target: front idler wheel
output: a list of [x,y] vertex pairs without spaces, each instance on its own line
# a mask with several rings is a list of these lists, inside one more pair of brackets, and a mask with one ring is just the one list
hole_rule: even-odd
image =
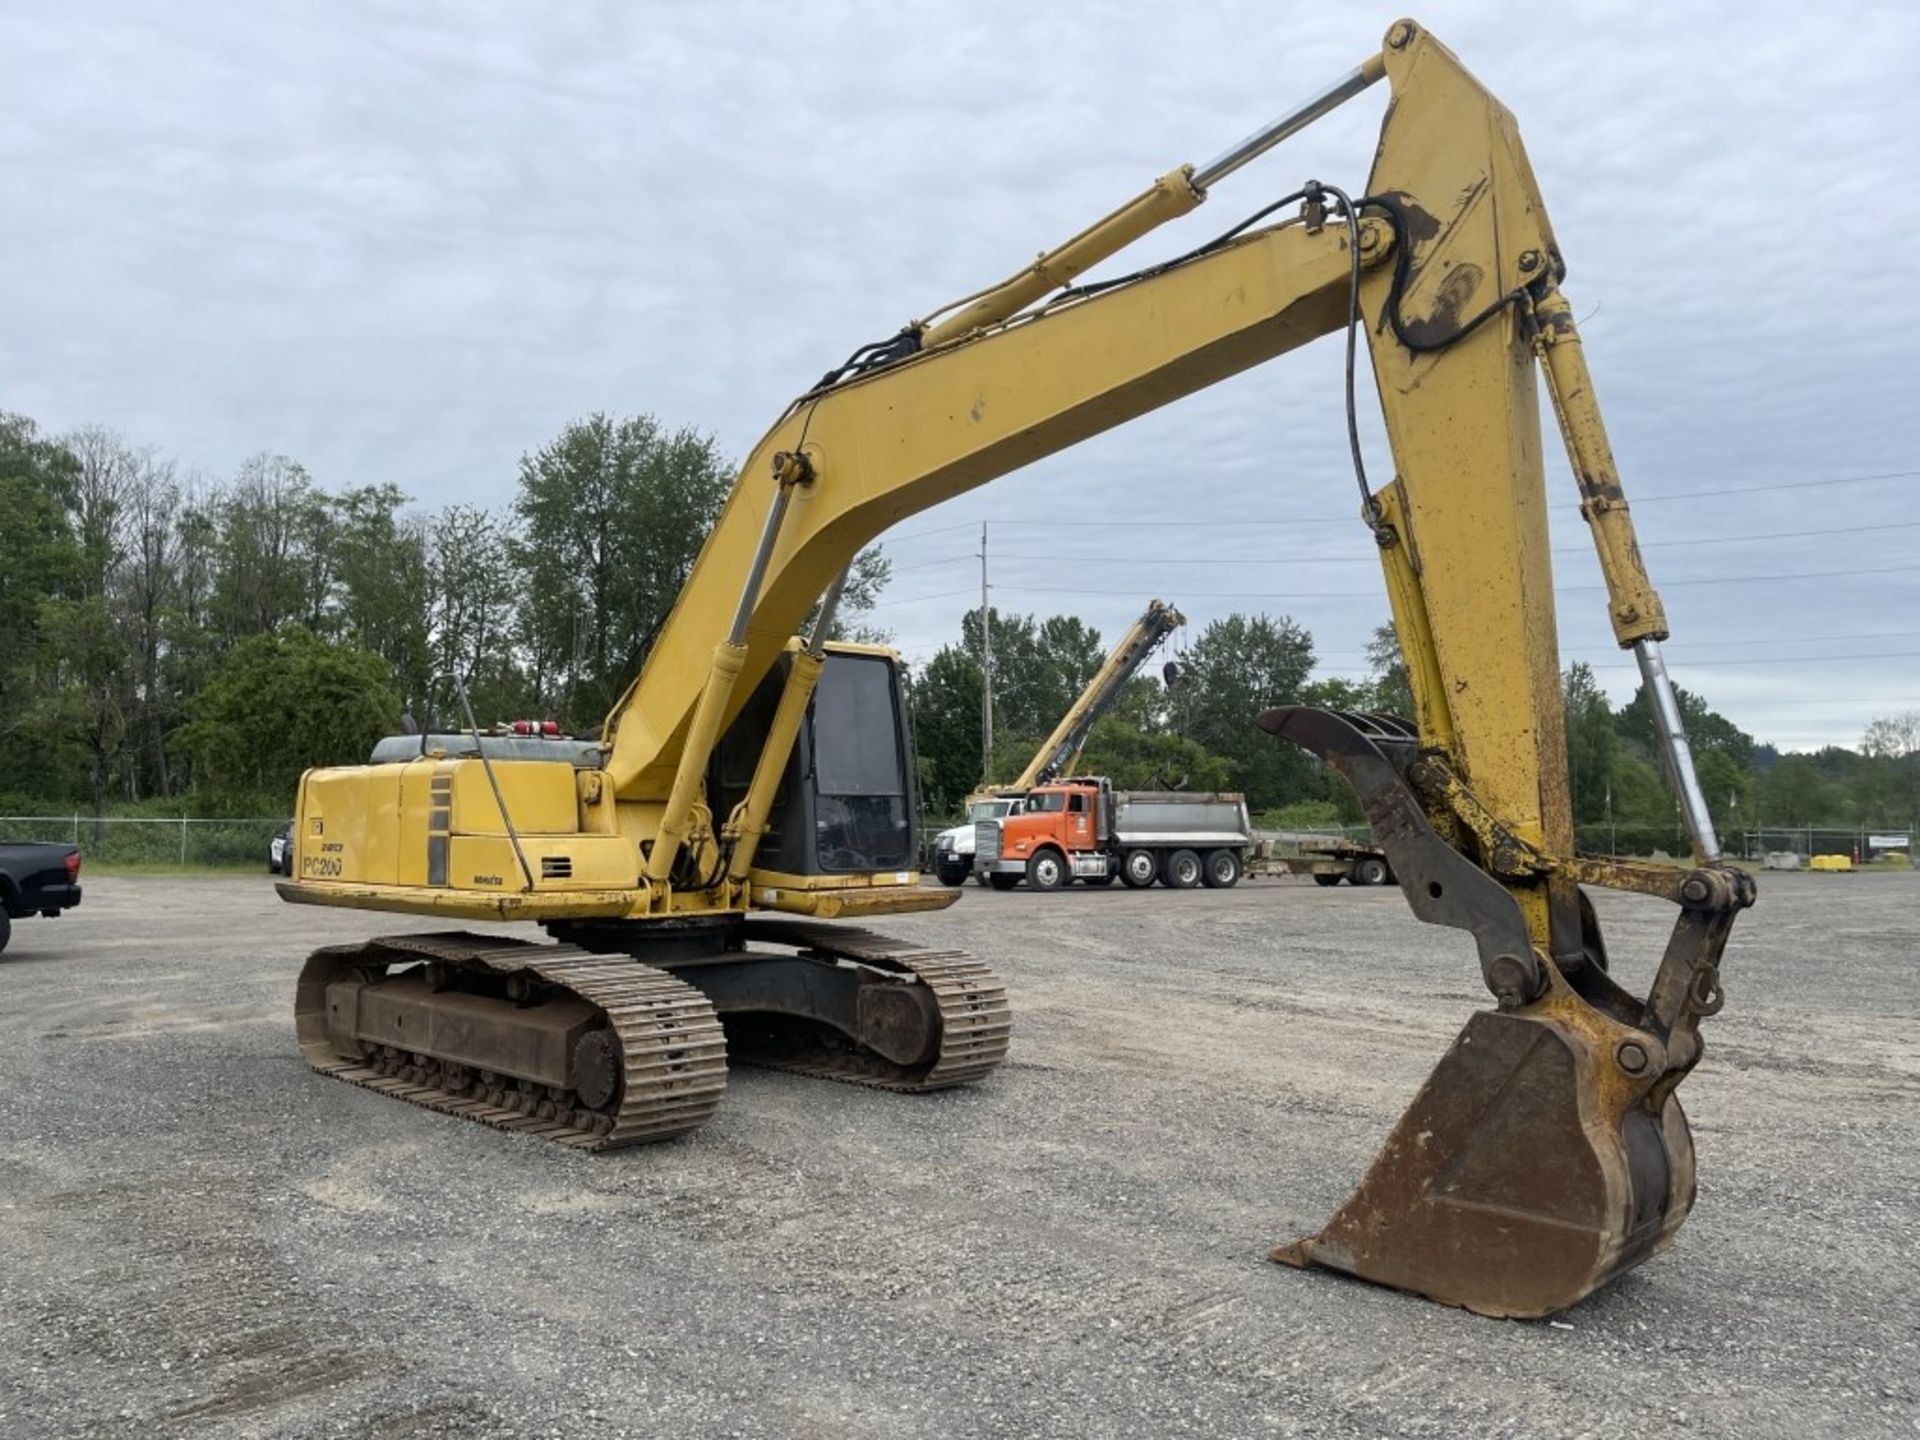
[[605,1028],[585,1032],[575,1043],[570,1062],[570,1079],[582,1105],[593,1111],[609,1110],[617,1098],[621,1077],[621,1063],[618,1043]]

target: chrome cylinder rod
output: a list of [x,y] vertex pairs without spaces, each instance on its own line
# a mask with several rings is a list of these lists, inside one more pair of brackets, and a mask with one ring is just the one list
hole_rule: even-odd
[[791,485],[777,481],[775,495],[748,573],[728,639],[729,644],[736,647],[745,644],[746,634],[775,545],[778,539],[791,496]]
[[1699,782],[1678,701],[1657,639],[1644,639],[1634,643],[1632,649],[1653,708],[1657,730],[1680,801],[1683,817],[1698,856],[1704,864],[1722,859],[1719,841]]
[[1363,91],[1385,74],[1383,57],[1376,55],[1296,108],[1255,132],[1194,171],[1190,181],[1196,189],[1203,191]]
[[850,577],[852,567],[850,562],[839,574],[829,587],[822,601],[807,642],[807,651],[816,658],[823,656],[825,645],[829,637],[845,587]]

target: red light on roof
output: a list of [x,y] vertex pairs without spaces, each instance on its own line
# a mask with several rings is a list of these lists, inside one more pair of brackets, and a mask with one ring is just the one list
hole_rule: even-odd
[[541,734],[549,736],[555,736],[559,735],[560,731],[559,727],[555,721],[551,720],[541,722]]
[[512,724],[513,733],[517,735],[527,735],[532,733],[532,722],[524,720],[516,720]]

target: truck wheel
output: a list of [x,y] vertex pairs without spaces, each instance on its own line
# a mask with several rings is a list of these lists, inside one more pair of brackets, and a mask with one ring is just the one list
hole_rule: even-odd
[[1386,883],[1390,874],[1387,864],[1383,859],[1376,857],[1366,857],[1357,862],[1353,871],[1354,884],[1370,886],[1378,886]]
[[997,891],[1007,891],[1013,889],[1019,884],[1022,877],[1016,874],[1005,874],[997,872],[990,872],[985,878],[992,888]]
[[1170,852],[1165,858],[1162,869],[1161,882],[1170,888],[1181,889],[1197,888],[1202,882],[1203,869],[1199,855],[1191,849],[1182,848]]
[[936,865],[936,875],[942,884],[953,887],[962,886],[971,870],[970,866],[955,864]]
[[1027,863],[1026,878],[1030,887],[1036,891],[1051,892],[1059,889],[1071,879],[1071,873],[1063,856],[1057,850],[1043,849],[1032,856]]
[[1158,861],[1152,851],[1143,848],[1127,851],[1121,860],[1120,877],[1128,888],[1146,888],[1152,885],[1158,874]]
[[10,939],[11,927],[11,918],[4,910],[0,910],[0,951],[4,951]]
[[1202,882],[1207,888],[1233,888],[1241,877],[1242,867],[1239,855],[1231,849],[1217,849],[1207,853],[1203,861]]
[[1342,877],[1336,873],[1316,873],[1311,874],[1315,884],[1322,887],[1330,887],[1338,885]]

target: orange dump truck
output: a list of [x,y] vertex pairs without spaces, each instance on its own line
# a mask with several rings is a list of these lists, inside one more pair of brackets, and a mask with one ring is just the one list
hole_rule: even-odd
[[1107,885],[1117,878],[1137,889],[1160,883],[1170,888],[1231,888],[1241,877],[1252,835],[1245,797],[1239,793],[1116,792],[1104,778],[1082,776],[1030,789],[1019,814],[976,822],[975,867],[995,889],[1011,889],[1024,881],[1035,890],[1051,891],[1078,879],[1089,885]]

